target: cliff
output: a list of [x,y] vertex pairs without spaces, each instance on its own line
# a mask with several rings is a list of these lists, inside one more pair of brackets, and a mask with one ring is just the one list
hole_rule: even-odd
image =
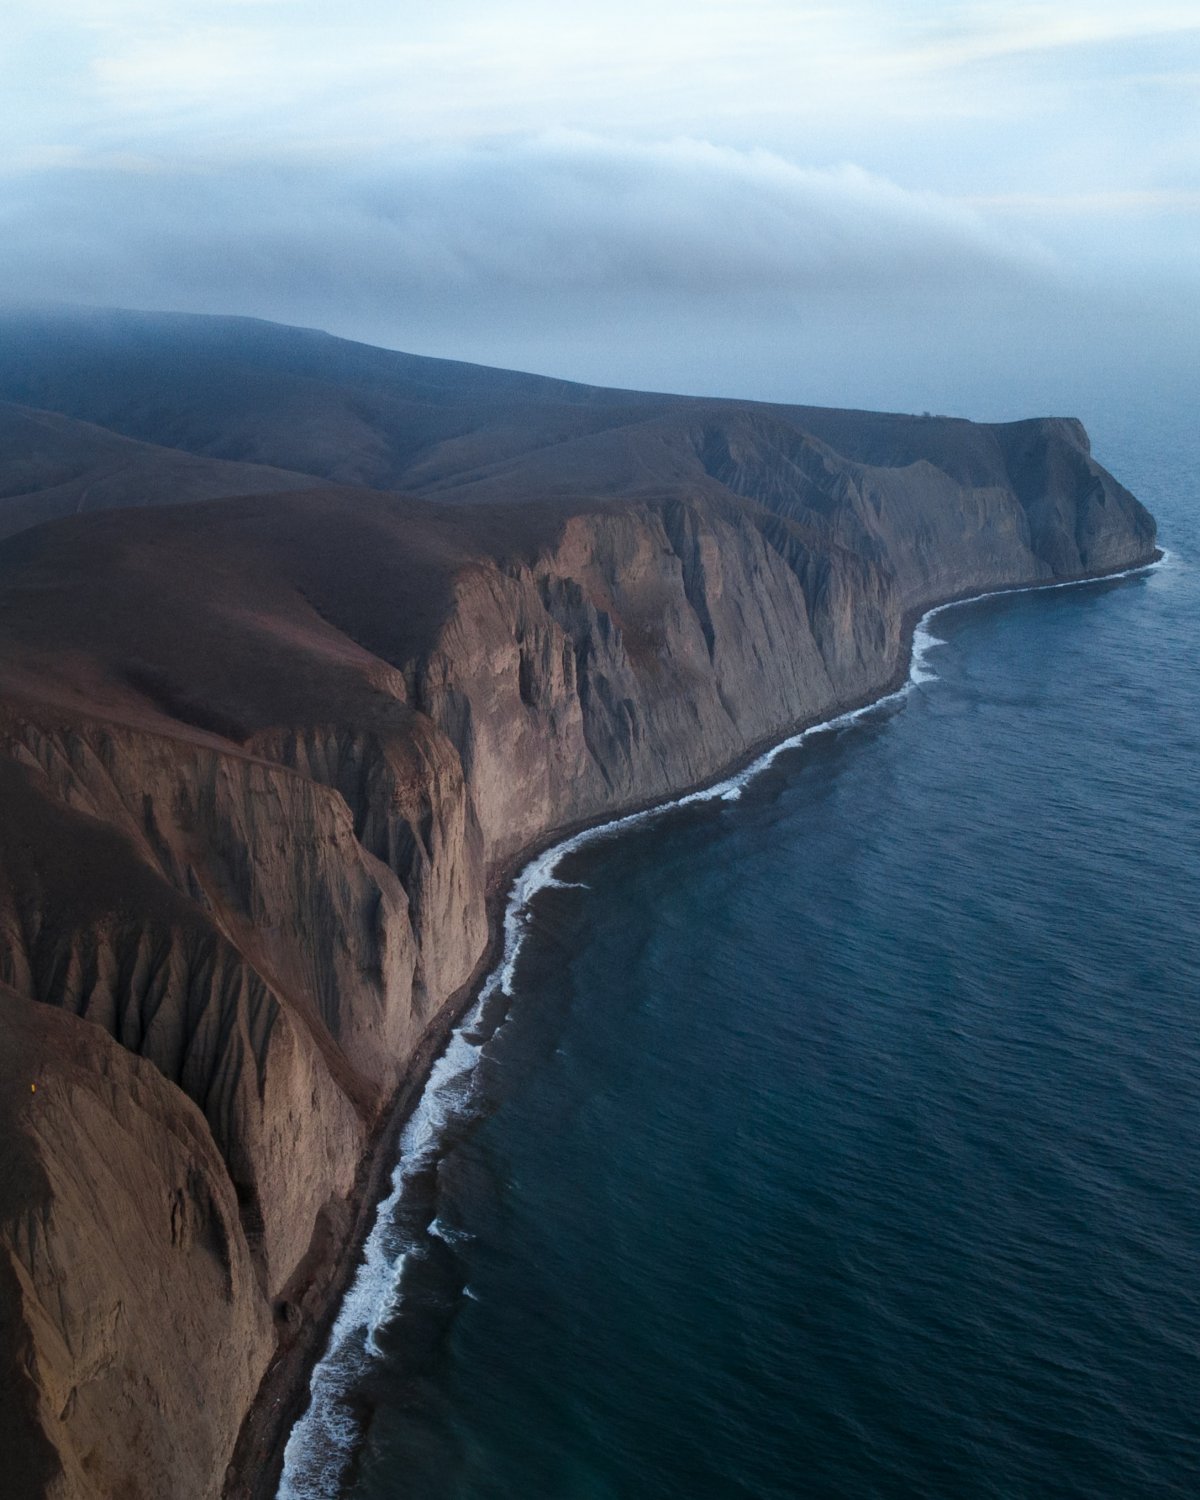
[[[0,1048],[7,1151],[0,1179],[0,1431],[16,1435],[15,1495],[218,1497],[243,1419],[275,1353],[314,1326],[351,1227],[361,1164],[412,1061],[460,1000],[486,949],[488,888],[518,853],[560,828],[702,783],[763,741],[881,691],[901,664],[912,612],[964,592],[1103,572],[1153,557],[1153,520],[1092,458],[1079,424],[1054,420],[1000,425],[608,392],[405,356],[238,321],[105,318],[36,328],[0,351],[0,393],[54,410],[42,430],[85,436],[86,461],[99,471],[114,448],[129,459],[125,492],[147,504],[39,524],[0,543]],[[217,492],[270,465],[240,496],[183,504],[171,476],[196,461]],[[21,460],[24,497],[60,471]]]

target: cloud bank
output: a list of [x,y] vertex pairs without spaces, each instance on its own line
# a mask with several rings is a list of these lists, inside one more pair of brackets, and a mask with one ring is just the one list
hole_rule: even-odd
[[11,183],[0,250],[0,277],[17,297],[124,301],[209,303],[235,308],[352,306],[358,311],[394,309],[406,300],[453,309],[465,299],[536,308],[545,298],[587,298],[611,303],[646,296],[784,305],[817,293],[944,294],[955,287],[1006,288],[1054,276],[1055,258],[1033,239],[992,225],[982,213],[931,193],[912,193],[854,166],[805,170],[770,152],[733,150],[690,139],[649,145],[561,133],[483,148],[416,154],[354,170],[329,165],[168,171],[131,162],[85,170],[68,166]]

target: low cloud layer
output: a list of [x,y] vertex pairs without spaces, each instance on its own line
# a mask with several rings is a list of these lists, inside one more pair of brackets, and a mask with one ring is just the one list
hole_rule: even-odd
[[147,302],[262,310],[271,307],[335,318],[339,307],[393,312],[405,302],[454,310],[465,299],[534,309],[546,297],[621,303],[643,295],[788,305],[815,293],[943,294],[951,288],[1007,288],[1055,276],[1054,257],[1031,238],[991,224],[982,213],[929,193],[912,193],[852,166],[811,171],[766,152],[743,152],[690,140],[640,145],[572,134],[466,150],[420,154],[365,170],[316,165],[170,171],[134,161],[84,170],[67,166],[11,182],[0,256],[0,276],[16,296]]

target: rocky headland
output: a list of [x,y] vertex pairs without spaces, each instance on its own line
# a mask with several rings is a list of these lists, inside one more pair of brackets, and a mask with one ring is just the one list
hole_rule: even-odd
[[699,785],[793,727],[878,695],[903,667],[912,619],[931,604],[990,589],[1097,575],[1153,559],[1153,519],[1091,456],[1083,428],[1067,418],[1001,424],[628,393],[392,353],[274,324],[119,314],[0,317],[0,829],[0,1418],[7,1494],[61,1500],[204,1500],[250,1492],[289,1412],[353,1244],[395,1104],[468,994],[489,947],[489,903],[516,856],[558,831]]

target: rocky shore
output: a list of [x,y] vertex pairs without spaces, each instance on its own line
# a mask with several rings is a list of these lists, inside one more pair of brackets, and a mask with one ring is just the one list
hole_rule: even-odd
[[1092,458],[1081,426],[1060,418],[1001,425],[611,392],[402,356],[267,324],[112,316],[28,328],[0,359],[0,395],[12,402],[0,475],[24,526],[0,545],[0,1022],[6,1156],[0,1174],[0,1427],[16,1436],[15,1495],[70,1497],[262,1495],[393,1144],[395,1123],[488,958],[490,904],[521,853],[562,831],[703,784],[795,727],[880,695],[906,661],[912,619],[931,604],[989,589],[1098,575],[1154,557],[1154,521]]

